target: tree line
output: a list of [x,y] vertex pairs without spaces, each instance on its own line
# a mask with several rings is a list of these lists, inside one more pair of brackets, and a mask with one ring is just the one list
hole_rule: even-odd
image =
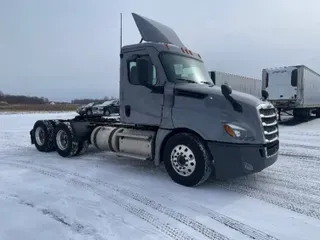
[[4,102],[10,104],[44,104],[49,103],[49,99],[44,97],[29,96],[21,95],[16,95],[4,94],[1,90],[0,93],[0,102]]
[[113,97],[105,97],[102,99],[92,99],[88,98],[84,99],[75,99],[71,101],[71,103],[76,104],[87,104],[93,102],[103,102],[109,100],[114,100],[117,98]]
[[[51,102],[48,98],[42,97],[32,96],[18,95],[4,94],[1,90],[0,93],[0,103],[15,104],[48,104]],[[101,99],[92,99],[88,98],[84,99],[75,99],[71,101],[72,104],[86,104],[92,102],[104,102],[102,101],[117,99],[114,97],[105,97]],[[55,103],[60,104],[70,104],[70,102],[55,102]]]

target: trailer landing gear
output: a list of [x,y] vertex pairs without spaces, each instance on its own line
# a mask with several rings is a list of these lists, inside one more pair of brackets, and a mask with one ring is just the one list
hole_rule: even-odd
[[278,110],[278,120],[280,123],[281,119],[281,108],[276,109]]

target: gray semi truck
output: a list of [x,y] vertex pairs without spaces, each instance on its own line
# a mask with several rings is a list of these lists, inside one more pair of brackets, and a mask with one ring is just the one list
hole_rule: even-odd
[[[278,157],[279,142],[278,135],[278,126],[275,109],[272,104],[245,93],[233,91],[229,85],[214,86],[200,55],[186,48],[172,29],[160,23],[133,13],[133,17],[142,37],[140,43],[121,47],[120,58],[120,116],[111,117],[93,116],[77,116],[72,119],[38,120],[30,131],[31,141],[39,151],[44,152],[56,151],[61,157],[70,157],[84,153],[90,144],[100,150],[112,152],[118,155],[145,161],[153,161],[156,166],[163,162],[168,174],[176,183],[186,186],[196,186],[206,181],[211,175],[217,179],[228,179],[261,171],[274,163]],[[267,98],[267,91],[261,94]]]

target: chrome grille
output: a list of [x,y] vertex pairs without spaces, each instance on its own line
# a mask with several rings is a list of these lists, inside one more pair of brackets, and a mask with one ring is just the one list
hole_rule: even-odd
[[262,126],[264,132],[264,136],[266,143],[270,143],[275,141],[278,140],[279,134],[278,124],[277,119],[277,114],[276,109],[270,104],[266,103],[258,106],[258,113],[260,117]]

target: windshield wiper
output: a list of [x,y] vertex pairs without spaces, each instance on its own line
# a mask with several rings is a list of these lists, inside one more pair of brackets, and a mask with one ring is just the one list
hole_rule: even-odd
[[192,83],[196,83],[198,82],[188,79],[180,78],[176,78],[176,80],[184,81],[187,82]]
[[210,87],[215,85],[211,82],[206,81],[202,81],[199,83],[202,83],[210,86]]

